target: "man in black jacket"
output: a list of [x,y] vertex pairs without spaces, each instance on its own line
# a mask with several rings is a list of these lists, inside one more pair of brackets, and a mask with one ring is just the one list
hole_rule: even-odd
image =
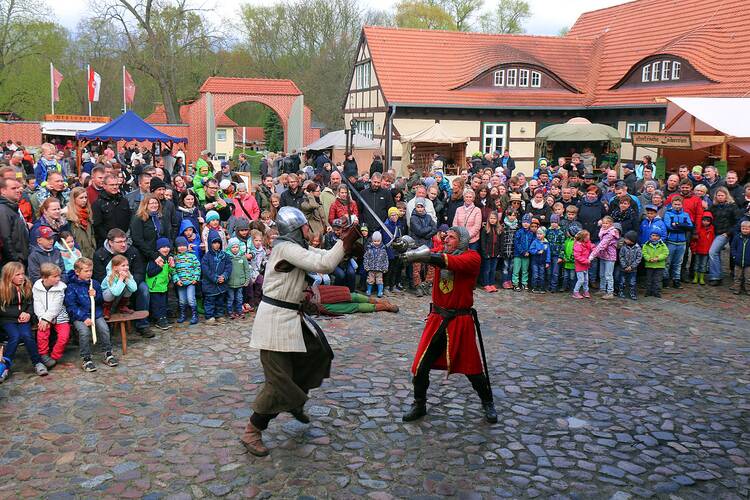
[[18,211],[18,204],[21,199],[23,188],[22,184],[14,177],[0,177],[0,238],[2,242],[2,263],[16,261],[25,263],[29,254],[29,236],[28,227]]
[[110,174],[105,176],[103,188],[96,200],[92,205],[92,220],[95,237],[98,245],[103,245],[110,230],[116,228],[126,232],[129,228],[131,217],[131,210],[127,199],[121,194],[119,180],[115,175]]
[[150,184],[150,192],[158,199],[161,204],[162,212],[162,223],[171,226],[171,234],[173,238],[177,236],[180,222],[180,219],[178,218],[176,208],[172,200],[165,199],[165,193],[167,185],[164,181],[157,177],[152,177]]
[[288,189],[281,194],[280,207],[289,206],[294,207],[299,209],[304,198],[304,194],[299,184],[299,177],[295,174],[288,174]]
[[[102,246],[93,255],[93,278],[100,282],[106,278],[107,266],[115,255],[123,255],[128,259],[130,272],[138,285],[135,300],[136,310],[148,310],[150,297],[148,287],[145,281],[145,271],[146,267],[139,251],[129,245],[125,231],[118,228],[113,228],[107,234]],[[135,327],[139,334],[147,338],[153,338],[154,334],[150,332],[148,319],[137,320]],[[120,311],[127,312],[126,304],[121,304]]]
[[[372,208],[378,218],[380,223],[384,223],[388,216],[388,209],[395,205],[390,190],[381,188],[382,180],[382,174],[376,172],[371,176],[369,188],[364,189],[360,193],[361,198]],[[360,203],[359,211],[364,222],[368,228],[379,228],[380,224],[373,217],[367,209]]]

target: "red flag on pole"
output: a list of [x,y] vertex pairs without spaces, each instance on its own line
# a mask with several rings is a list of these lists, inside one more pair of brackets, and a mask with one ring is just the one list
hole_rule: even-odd
[[89,67],[88,78],[88,102],[98,102],[100,92],[101,78],[99,74]]
[[63,79],[63,75],[59,71],[52,67],[53,92],[53,98],[55,102],[59,101],[59,88]]
[[127,104],[132,104],[134,100],[135,90],[136,92],[136,87],[132,78],[132,77],[127,70],[122,70],[124,71],[123,76],[124,96]]

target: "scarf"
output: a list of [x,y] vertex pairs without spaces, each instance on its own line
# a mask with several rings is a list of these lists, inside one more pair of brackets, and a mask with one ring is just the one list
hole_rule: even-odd
[[544,206],[545,205],[545,201],[543,199],[542,201],[537,203],[535,199],[533,197],[530,201],[531,206],[536,209],[542,209]]
[[161,231],[162,229],[161,224],[161,220],[159,216],[158,212],[150,212],[150,217],[154,225],[157,235],[157,236],[161,235]]
[[308,243],[302,234],[301,227],[289,233],[278,237],[277,238],[274,245],[287,242],[296,244],[306,249],[308,248]]
[[77,210],[78,220],[80,225],[84,230],[84,231],[88,230],[89,223],[89,219],[90,215],[88,209],[79,207]]

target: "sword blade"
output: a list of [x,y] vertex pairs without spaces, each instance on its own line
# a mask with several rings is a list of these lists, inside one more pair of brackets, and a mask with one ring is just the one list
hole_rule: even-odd
[[362,205],[370,214],[377,222],[381,229],[385,231],[389,235],[390,239],[389,245],[395,240],[394,236],[392,232],[387,228],[374,211],[364,199],[349,180],[342,174],[342,179],[346,184],[349,188],[350,192],[355,193],[359,201]]

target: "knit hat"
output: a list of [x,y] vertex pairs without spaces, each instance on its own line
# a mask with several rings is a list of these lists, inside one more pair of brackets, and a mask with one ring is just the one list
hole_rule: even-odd
[[651,204],[649,204],[645,206],[645,210],[648,211],[658,211],[658,209],[655,205]]
[[522,201],[522,197],[520,193],[511,193],[510,196],[510,202],[517,201]]
[[626,232],[624,236],[625,239],[632,242],[637,242],[638,240],[638,234],[635,230],[631,230],[627,232]]
[[363,232],[368,232],[369,234],[369,229],[365,223],[361,224],[359,228],[360,232],[365,233]]
[[240,217],[235,219],[235,231],[241,230],[245,230],[250,228],[249,220],[244,217]]
[[178,247],[183,246],[188,247],[188,243],[187,238],[184,237],[184,236],[180,236],[175,239],[175,247]]
[[150,183],[150,192],[152,193],[161,188],[166,188],[167,186],[165,182],[161,179],[155,176],[151,178]]
[[213,210],[211,210],[206,213],[205,219],[206,223],[210,222],[214,220],[219,220],[220,218],[219,213]]
[[552,214],[550,218],[550,223],[559,223],[560,221],[560,216],[557,214]]
[[663,235],[662,230],[657,226],[653,226],[649,234],[649,236],[655,234],[656,234],[661,238]]
[[532,221],[532,215],[529,213],[528,213],[524,215],[522,219],[522,223],[529,223],[529,225]]
[[536,232],[538,234],[540,233],[546,236],[547,229],[543,226],[542,226],[538,228]]
[[698,174],[698,175],[702,174],[703,168],[699,165],[697,165],[692,168],[692,173],[694,174]]
[[371,238],[373,242],[382,242],[382,236],[380,232],[379,231],[375,231],[372,235]]
[[388,210],[388,217],[390,217],[394,215],[399,215],[400,213],[397,207],[390,207]]
[[54,239],[55,237],[55,233],[53,229],[47,226],[40,226],[38,230],[38,237],[48,239]]
[[436,179],[432,177],[427,177],[423,180],[423,184],[424,184],[426,188],[430,188],[433,185],[437,183]]
[[419,205],[425,206],[425,199],[422,197],[416,197],[415,200],[415,208],[418,204]]
[[164,237],[161,237],[157,239],[156,244],[156,249],[159,250],[162,248],[170,248],[171,250],[171,243],[169,239]]
[[240,246],[240,241],[237,237],[233,237],[228,240],[227,249],[231,249],[234,245]]
[[622,165],[622,167],[623,169],[634,170],[635,168],[633,164],[631,163],[626,163]]
[[441,224],[437,229],[438,232],[446,232],[450,229],[448,225],[446,224]]

